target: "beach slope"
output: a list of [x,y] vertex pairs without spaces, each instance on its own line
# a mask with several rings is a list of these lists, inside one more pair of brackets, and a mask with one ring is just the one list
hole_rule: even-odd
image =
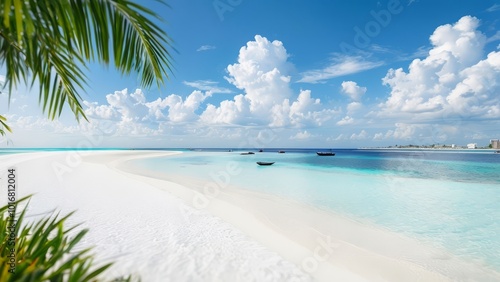
[[[149,174],[130,165],[129,160],[171,155],[179,152],[125,150],[121,151],[68,151],[7,155],[0,157],[3,175],[9,166],[18,170],[19,196],[34,194],[28,211],[32,219],[56,209],[64,214],[76,210],[69,224],[82,223],[81,228],[89,228],[90,231],[80,247],[93,246],[99,262],[117,261],[106,275],[110,277],[132,274],[142,277],[143,281],[393,281],[452,281],[459,277],[480,277],[490,282],[497,278],[496,273],[475,273],[469,266],[441,252],[427,249],[410,239],[297,204],[274,196],[233,189],[223,191],[201,208],[193,201],[200,192],[196,189],[202,185],[191,179],[165,180],[159,175]],[[456,277],[449,278],[438,271],[444,265],[454,265]],[[0,203],[6,203],[3,195]]]

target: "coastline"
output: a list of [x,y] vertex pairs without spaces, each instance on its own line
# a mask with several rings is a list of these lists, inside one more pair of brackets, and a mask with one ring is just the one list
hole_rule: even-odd
[[[25,222],[55,213],[63,215],[76,211],[66,222],[66,228],[79,225],[74,231],[90,229],[79,245],[78,249],[94,248],[90,252],[95,255],[96,267],[114,261],[113,265],[103,276],[108,279],[131,275],[144,281],[250,281],[313,281],[312,277],[276,253],[269,250],[236,228],[209,213],[192,209],[176,197],[165,191],[110,168],[109,164],[134,155],[148,156],[167,155],[173,152],[122,151],[90,152],[63,151],[6,155],[0,157],[2,177],[7,167],[15,167],[17,172],[18,193],[19,197],[32,194]],[[5,204],[7,197],[1,192],[0,204]]]
[[[415,240],[334,214],[275,196],[253,192],[230,186],[226,187],[209,200],[208,205],[195,202],[205,183],[191,179],[161,175],[141,170],[127,162],[134,159],[170,155],[176,152],[142,151],[130,151],[84,152],[75,160],[78,153],[70,152],[34,153],[30,155],[2,156],[2,164],[19,166],[21,187],[20,194],[36,193],[29,208],[35,213],[56,209],[63,211],[78,210],[74,223],[85,221],[84,226],[91,228],[90,239],[85,243],[97,245],[96,251],[104,253],[103,261],[117,257],[121,265],[113,271],[117,274],[132,270],[144,274],[146,278],[155,278],[150,271],[158,262],[149,257],[156,246],[147,246],[147,251],[139,251],[129,244],[147,244],[148,240],[163,242],[163,236],[183,236],[190,232],[181,226],[197,222],[210,230],[218,230],[213,224],[228,224],[244,234],[246,239],[235,242],[230,240],[226,244],[252,244],[253,240],[281,258],[279,265],[287,265],[279,270],[279,278],[265,281],[284,281],[293,278],[297,281],[308,281],[308,276],[317,281],[330,281],[335,278],[341,281],[454,281],[467,278],[483,281],[494,281],[499,278],[498,273],[477,271],[467,262],[460,261],[443,251],[430,248]],[[59,163],[72,169],[65,173],[62,181],[54,172],[54,164]],[[203,255],[192,249],[185,254],[196,261]],[[242,281],[260,281],[253,276],[260,274],[251,271]],[[450,266],[454,269],[445,269],[457,276],[449,277],[438,272]],[[163,222],[167,218],[173,221],[180,221],[179,226],[171,227],[169,223]],[[172,270],[162,269],[163,273],[169,273],[171,278],[180,278]],[[196,237],[189,237],[184,245],[196,244]],[[138,265],[131,258],[149,261]],[[49,186],[47,190],[40,190],[40,182]],[[226,226],[221,232],[237,232]],[[177,266],[176,262],[170,261],[165,267]],[[126,232],[130,238],[121,237],[119,232]],[[144,236],[144,231],[138,225],[145,227],[149,236]],[[290,277],[280,271],[292,271]],[[165,254],[161,253],[154,256],[156,260]],[[244,252],[253,252],[255,245]],[[212,275],[222,275],[227,269]],[[167,230],[177,234],[162,233]],[[242,257],[241,251],[233,250]],[[78,163],[72,168],[71,163]],[[291,267],[288,262],[296,265]],[[210,256],[210,252],[204,254]]]
[[474,149],[464,148],[455,148],[441,147],[443,148],[438,147],[434,148],[406,147],[360,147],[355,149],[360,150],[393,150],[410,151],[414,150],[423,151],[431,151],[429,152],[438,151],[445,151],[466,152],[494,152],[492,153],[499,151],[499,149],[487,148],[478,148]]
[[[210,205],[203,208],[237,227],[303,268],[308,259],[324,251],[325,241],[330,242],[331,252],[322,254],[327,259],[317,259],[318,265],[317,273],[312,273],[320,281],[329,281],[328,270],[339,268],[355,273],[370,281],[455,281],[465,279],[484,281],[495,281],[500,279],[500,273],[486,269],[476,269],[477,265],[459,259],[441,249],[432,248],[415,239],[348,218],[344,216],[275,196],[229,186],[224,188],[214,197],[210,198]],[[202,189],[207,184],[202,181],[146,171],[132,165],[125,163],[117,168],[145,177],[143,180],[161,187],[163,181],[180,183],[185,190],[181,189],[171,192],[192,205],[196,205],[196,196],[205,193]],[[265,224],[265,228],[251,228],[245,221],[241,221],[241,209]],[[286,247],[268,238],[273,237],[273,232],[285,236],[294,243]],[[301,248],[306,247],[307,255],[300,248],[294,249],[298,243]]]

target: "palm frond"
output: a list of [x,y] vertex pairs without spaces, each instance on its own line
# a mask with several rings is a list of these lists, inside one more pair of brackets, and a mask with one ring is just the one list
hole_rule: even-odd
[[[5,0],[0,2],[0,65],[6,66],[6,86],[10,93],[18,84],[30,81],[32,86],[39,82],[39,102],[49,118],[54,119],[60,115],[64,105],[68,105],[77,119],[85,116],[81,103],[80,91],[87,85],[87,78],[83,72],[88,62],[95,61],[105,64],[110,64],[113,57],[113,65],[123,74],[138,73],[141,79],[141,86],[150,87],[155,81],[159,87],[168,79],[172,63],[170,51],[172,41],[156,22],[161,19],[155,12],[130,0]],[[163,0],[156,1],[168,6]]]
[[12,132],[11,128],[7,125],[6,120],[6,118],[0,115],[0,124],[1,126],[0,131],[0,135],[5,135],[6,131]]
[[[76,248],[86,234],[87,229],[77,230],[64,227],[72,213],[62,217],[57,214],[44,217],[27,223],[26,219],[27,204],[20,212],[16,214],[15,224],[5,214],[7,210],[12,211],[8,206],[0,207],[0,243],[0,281],[101,281],[106,271],[111,267],[112,263],[96,265],[94,256],[90,252],[91,248],[80,250]],[[16,205],[27,200],[29,196],[16,202]],[[118,278],[114,281],[132,281]],[[15,248],[11,247],[14,241]]]

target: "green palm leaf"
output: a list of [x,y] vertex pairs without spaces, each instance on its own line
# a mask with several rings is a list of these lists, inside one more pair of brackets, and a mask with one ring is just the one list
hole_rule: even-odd
[[[16,216],[17,221],[14,228],[6,212],[9,206],[0,207],[0,254],[0,282],[9,281],[93,281],[103,281],[105,271],[111,267],[112,263],[96,264],[90,248],[80,250],[76,248],[86,234],[87,229],[75,230],[76,226],[70,228],[64,227],[71,213],[61,218],[58,214],[52,214],[30,222],[25,222],[27,204]],[[122,277],[112,281],[132,281],[131,277]],[[27,201],[29,196],[18,200],[17,204]],[[11,245],[14,237],[15,246]]]
[[[89,62],[95,61],[105,64],[112,64],[123,74],[138,73],[141,79],[141,86],[149,87],[155,83],[159,86],[165,83],[171,72],[171,55],[169,51],[172,41],[156,22],[162,20],[155,12],[130,0],[2,0],[0,4],[0,64],[6,67],[6,79],[4,87],[8,89],[9,95],[19,83],[34,85],[37,80],[39,84],[39,102],[49,118],[54,119],[60,115],[65,105],[69,106],[76,118],[85,117],[79,92],[87,85],[84,70]],[[6,130],[10,130],[5,122],[1,117],[0,124]],[[164,0],[156,0],[166,6]],[[4,130],[0,128],[0,134],[4,134]]]

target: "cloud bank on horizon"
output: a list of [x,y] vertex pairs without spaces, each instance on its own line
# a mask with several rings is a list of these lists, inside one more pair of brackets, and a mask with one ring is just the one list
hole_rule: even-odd
[[[56,134],[97,134],[103,124],[113,127],[112,141],[131,146],[130,139],[136,137],[143,142],[136,147],[159,146],[183,147],[200,146],[240,146],[245,147],[300,146],[353,147],[364,145],[380,145],[410,143],[425,144],[444,143],[450,140],[483,140],[497,137],[498,131],[490,130],[499,124],[500,115],[500,51],[484,52],[489,39],[479,30],[480,20],[471,16],[464,16],[456,22],[437,27],[430,37],[431,47],[424,57],[414,59],[408,66],[388,69],[380,81],[389,90],[376,101],[364,98],[372,91],[360,80],[344,80],[331,95],[333,101],[318,98],[307,86],[333,78],[384,67],[383,61],[368,61],[359,56],[335,56],[327,67],[300,72],[300,78],[293,82],[294,66],[283,42],[258,35],[241,48],[236,62],[227,66],[225,80],[233,86],[234,90],[218,86],[217,82],[209,80],[183,82],[194,89],[189,95],[172,94],[149,101],[144,91],[123,89],[106,95],[106,103],[84,101],[89,123],[68,126],[21,114],[7,115],[15,130],[48,128]],[[347,99],[347,103],[340,103],[338,96]],[[297,91],[292,87],[298,84],[303,88]],[[210,45],[197,51],[213,49]]]

